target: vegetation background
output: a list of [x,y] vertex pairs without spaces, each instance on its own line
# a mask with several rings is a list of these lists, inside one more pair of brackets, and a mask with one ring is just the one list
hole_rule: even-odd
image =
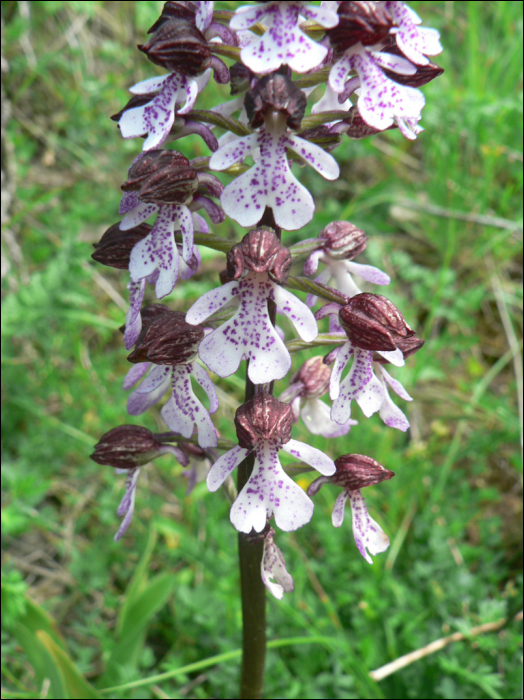
[[[413,427],[408,435],[386,428],[376,416],[359,424],[338,442],[314,438],[298,425],[294,436],[331,453],[367,453],[397,473],[395,479],[367,490],[369,510],[390,536],[392,546],[369,566],[354,547],[349,515],[340,531],[332,527],[329,514],[336,494],[327,487],[320,493],[311,525],[278,539],[296,587],[282,602],[268,599],[268,639],[277,641],[267,655],[267,698],[516,698],[521,696],[521,622],[512,622],[522,598],[522,474],[520,456],[522,405],[521,335],[522,289],[522,2],[412,2],[427,26],[439,28],[445,50],[436,60],[447,72],[425,88],[424,133],[412,143],[393,130],[361,142],[347,140],[334,152],[343,172],[339,181],[329,184],[306,169],[300,173],[318,203],[314,222],[285,241],[314,236],[332,219],[351,220],[372,238],[362,261],[380,266],[392,276],[389,295],[428,343],[397,375],[416,400],[406,408]],[[122,140],[110,116],[127,102],[127,87],[159,72],[136,48],[161,10],[162,2],[9,2],[2,2],[3,34],[2,82],[11,110],[3,138],[2,327],[3,406],[2,427],[2,697],[234,698],[239,670],[240,616],[236,539],[229,523],[227,501],[200,484],[188,498],[180,467],[166,456],[143,472],[133,524],[121,542],[113,543],[123,480],[87,457],[98,438],[113,426],[129,422],[121,383],[128,365],[118,328],[126,313],[126,274],[91,262],[92,243],[118,218],[119,188],[141,143]],[[510,621],[502,630],[457,641],[376,683],[367,673],[442,636],[506,618]],[[205,250],[199,275],[177,286],[169,302],[184,311],[200,294],[217,284],[224,257]],[[231,437],[233,412],[242,399],[243,377],[217,380],[221,403],[216,424],[224,436]],[[209,154],[203,142],[191,137],[174,145],[190,157]],[[213,84],[200,106],[228,99],[228,91]],[[150,411],[135,422],[162,430],[158,414]],[[242,230],[227,222],[220,232],[235,239]],[[126,689],[99,690],[127,682]],[[239,3],[217,3],[231,9]]]

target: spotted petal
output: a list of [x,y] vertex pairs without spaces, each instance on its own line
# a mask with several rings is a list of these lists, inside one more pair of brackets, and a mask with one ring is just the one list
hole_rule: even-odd
[[313,513],[313,503],[303,490],[283,470],[279,460],[277,447],[265,442],[255,447],[255,463],[251,476],[233,504],[230,515],[231,522],[237,530],[247,533],[253,529],[259,533],[264,529],[268,517],[274,515],[277,526],[284,531],[293,531],[309,522]]
[[352,523],[354,536],[357,547],[362,555],[368,563],[372,564],[373,562],[368,552],[373,555],[383,552],[389,547],[389,539],[378,524],[368,514],[364,499],[358,490],[351,491],[349,495],[352,512]]
[[274,542],[274,531],[271,529],[264,541],[264,546],[261,567],[261,575],[263,583],[267,587],[274,597],[281,600],[285,592],[289,592],[293,590],[293,579],[287,571],[285,567],[285,562],[281,552]]
[[207,484],[209,491],[214,492],[219,488],[238,465],[243,461],[250,451],[237,445],[227,452],[220,456],[211,468],[207,477]]

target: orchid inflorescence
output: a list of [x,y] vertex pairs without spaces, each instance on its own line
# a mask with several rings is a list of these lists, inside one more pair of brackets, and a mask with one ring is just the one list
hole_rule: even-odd
[[[91,458],[126,474],[126,490],[117,513],[124,518],[114,539],[120,539],[132,517],[140,467],[168,451],[186,468],[190,488],[205,478],[212,493],[225,484],[233,501],[230,519],[236,530],[264,543],[261,570],[262,581],[277,599],[294,587],[270,523],[284,531],[293,531],[311,521],[314,496],[325,482],[342,488],[331,517],[336,528],[342,524],[346,499],[351,503],[355,542],[365,560],[387,548],[390,540],[368,513],[360,489],[393,477],[393,473],[363,454],[345,454],[335,459],[291,437],[293,425],[301,419],[311,433],[336,439],[352,428],[352,401],[356,401],[367,418],[377,412],[386,425],[406,432],[410,422],[389,396],[389,388],[407,402],[412,398],[384,367],[389,364],[399,367],[423,345],[394,304],[382,295],[361,290],[353,277],[385,287],[391,280],[382,270],[353,261],[366,249],[367,235],[348,221],[332,221],[317,236],[287,248],[281,231],[298,231],[313,219],[316,202],[292,171],[292,164],[309,165],[329,181],[339,178],[339,166],[331,154],[344,135],[357,140],[397,126],[408,140],[417,137],[424,98],[418,88],[443,72],[427,58],[441,52],[438,31],[421,27],[418,15],[402,2],[321,2],[319,6],[293,0],[243,6],[232,12],[216,9],[213,2],[167,2],[140,50],[168,73],[134,85],[129,103],[114,117],[124,138],[143,137],[143,149],[129,168],[120,208],[122,220],[106,230],[92,257],[102,264],[129,270],[129,308],[123,333],[132,366],[124,381],[124,389],[135,387],[128,400],[128,414],[139,415],[171,393],[160,414],[170,432],[155,435],[141,426],[123,425],[103,435]],[[203,294],[185,314],[161,303],[143,304],[148,284],[161,301],[199,269],[200,255],[196,243],[228,253],[220,286]],[[219,406],[210,372],[224,378],[234,374],[245,359],[253,396],[238,408],[234,419],[238,445],[219,438],[210,416]],[[278,399],[272,395],[274,381],[284,379],[292,368],[292,353],[313,343],[332,346],[327,355],[311,357],[299,367]],[[212,75],[218,84],[230,84],[233,99],[207,110],[193,108]],[[213,154],[191,161],[166,144],[197,133]],[[211,232],[227,216],[250,231],[235,245]],[[252,473],[237,496],[230,475],[250,454],[254,459]],[[312,469],[321,473],[306,492],[291,477]],[[276,315],[288,318],[299,337],[286,343],[285,333],[275,322]],[[293,258],[306,254],[302,277],[290,277]],[[300,465],[286,469],[278,458],[281,450],[293,456]],[[305,115],[310,96],[324,84],[324,94]],[[207,409],[194,392],[194,381],[204,390],[210,404]],[[225,187],[211,170],[236,176]],[[319,336],[317,321],[329,317],[329,332]],[[309,292],[305,304],[290,289]],[[319,398],[329,392],[331,408]]]

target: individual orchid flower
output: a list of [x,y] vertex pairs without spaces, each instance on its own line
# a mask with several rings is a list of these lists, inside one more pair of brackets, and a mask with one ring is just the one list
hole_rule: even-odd
[[249,232],[240,243],[233,246],[227,257],[229,282],[217,289],[209,291],[196,301],[186,314],[186,321],[190,324],[200,324],[224,306],[235,304],[236,308],[234,315],[211,333],[199,344],[199,357],[208,368],[223,378],[235,373],[244,357],[249,360],[248,375],[253,383],[260,384],[283,378],[291,368],[291,356],[269,318],[268,302],[272,300],[289,319],[302,339],[309,342],[315,338],[318,332],[314,316],[305,304],[281,286],[287,279],[291,263],[291,257],[288,249],[281,245],[271,229],[260,227]]
[[394,472],[387,470],[374,460],[366,456],[357,454],[346,454],[335,460],[336,472],[333,476],[322,476],[315,480],[308,488],[308,495],[313,497],[325,483],[331,483],[343,488],[342,493],[336,499],[332,514],[332,522],[335,527],[339,527],[343,524],[345,504],[349,499],[352,512],[352,523],[354,539],[359,551],[369,564],[373,563],[371,556],[385,551],[389,545],[389,539],[380,526],[368,514],[365,501],[360,492],[361,488],[377,484],[394,476]]
[[288,388],[280,395],[279,400],[290,403],[293,411],[295,423],[301,417],[305,426],[312,434],[321,435],[327,438],[339,437],[348,433],[352,425],[356,425],[357,421],[349,419],[345,425],[340,425],[331,420],[330,414],[331,408],[320,399],[328,390],[331,371],[330,367],[324,363],[320,355],[307,360],[296,374],[292,377]]
[[424,95],[417,89],[395,82],[386,76],[383,69],[403,75],[412,75],[416,73],[416,67],[405,58],[374,50],[359,43],[346,51],[341,59],[335,62],[329,74],[329,84],[336,93],[347,95],[346,80],[351,70],[357,71],[358,83],[352,79],[351,85],[353,90],[360,86],[360,92],[357,103],[362,118],[371,126],[379,130],[387,130],[394,122],[406,138],[413,140],[423,129],[418,125],[425,102]]
[[332,2],[329,6],[320,7],[293,0],[281,2],[275,1],[242,7],[237,10],[230,22],[230,29],[244,31],[261,21],[269,28],[263,35],[242,49],[240,56],[242,63],[255,73],[266,74],[279,69],[282,64],[287,65],[295,72],[304,73],[317,67],[323,62],[328,52],[327,48],[309,38],[298,26],[302,15],[326,28],[335,27],[338,22],[338,16]]
[[[204,449],[217,446],[217,435],[209,414],[217,411],[218,401],[214,386],[207,373],[195,359],[198,346],[204,336],[204,329],[200,326],[190,325],[185,322],[184,315],[178,312],[155,310],[141,332],[134,350],[127,359],[136,364],[124,379],[124,388],[128,389],[141,379],[150,370],[141,385],[130,395],[127,406],[129,415],[139,415],[159,401],[171,385],[172,395],[161,410],[161,416],[169,429],[185,438],[190,438],[196,426],[199,446]],[[191,382],[192,376],[208,396],[210,407],[208,412],[194,393]]]
[[270,527],[264,539],[263,553],[261,563],[261,576],[264,584],[275,598],[281,600],[284,594],[292,591],[294,587],[292,577],[286,570],[284,557],[274,541],[275,531]]
[[[352,262],[354,258],[365,250],[368,238],[363,231],[359,229],[349,222],[335,221],[326,226],[319,234],[319,248],[313,251],[306,260],[304,266],[304,274],[310,276],[317,272],[319,261],[327,267],[313,281],[331,286],[349,298],[362,292],[353,280],[354,274],[369,282],[380,285],[389,285],[390,277],[376,267]],[[307,299],[308,306],[313,306],[317,299],[314,295],[309,295]]]
[[232,523],[239,532],[249,533],[253,529],[260,533],[266,525],[267,519],[274,516],[277,527],[285,531],[294,531],[310,521],[313,513],[313,503],[301,488],[284,472],[277,453],[282,450],[305,462],[324,475],[329,476],[335,472],[334,462],[319,450],[301,442],[291,439],[291,430],[293,422],[293,413],[290,406],[267,394],[257,394],[254,398],[238,408],[235,417],[235,424],[239,444],[221,456],[212,467],[207,478],[207,484],[210,491],[215,492],[236,467],[250,454],[254,452],[254,469],[231,508],[230,517]]
[[150,431],[143,427],[131,425],[124,425],[113,429],[101,437],[94,449],[91,459],[99,464],[114,466],[116,474],[126,474],[125,492],[117,511],[117,515],[124,518],[114,538],[115,542],[119,540],[127,529],[133,516],[137,482],[142,466],[165,454],[170,453],[184,466],[188,465],[189,461],[187,457],[179,448],[172,445],[160,443]]
[[[331,417],[336,423],[345,424],[351,415],[351,401],[356,400],[364,414],[368,417],[379,411],[384,422],[392,427],[405,430],[410,426],[406,418],[391,401],[386,388],[387,383],[403,398],[410,400],[409,396],[400,384],[391,378],[387,372],[379,367],[378,378],[373,371],[374,351],[380,362],[386,361],[398,366],[404,366],[404,356],[401,348],[406,347],[406,355],[416,352],[423,344],[409,327],[396,307],[384,297],[378,295],[362,293],[349,299],[347,305],[339,310],[340,325],[348,336],[348,341],[338,350],[332,371],[330,382],[330,396],[333,401]],[[341,382],[342,372],[352,357],[353,361],[350,371]]]
[[204,207],[213,221],[218,222],[223,221],[223,211],[199,190],[204,187],[210,195],[219,196],[223,187],[216,177],[208,173],[198,172],[183,155],[173,150],[156,150],[144,154],[135,161],[129,170],[128,179],[121,187],[124,191],[119,212],[125,215],[119,227],[124,231],[137,227],[156,212],[157,217],[154,225],[147,237],[137,243],[133,248],[130,257],[129,269],[132,282],[138,282],[156,273],[155,290],[159,299],[171,293],[177,281],[180,267],[178,250],[174,236],[175,230],[180,231],[182,236],[182,258],[191,269],[195,264],[193,244],[194,226],[192,210]]
[[335,160],[319,146],[299,137],[291,132],[290,128],[299,129],[306,105],[306,97],[288,78],[280,74],[271,74],[262,78],[246,96],[245,106],[252,127],[261,129],[251,134],[228,143],[211,156],[209,167],[213,170],[221,171],[246,158],[253,150],[260,148],[260,157],[253,167],[238,177],[226,187],[221,196],[221,203],[225,213],[243,226],[248,227],[259,222],[267,206],[272,208],[276,224],[287,230],[299,230],[312,219],[315,207],[311,193],[292,175],[286,152],[290,149],[328,180],[335,180],[339,174],[339,167]]

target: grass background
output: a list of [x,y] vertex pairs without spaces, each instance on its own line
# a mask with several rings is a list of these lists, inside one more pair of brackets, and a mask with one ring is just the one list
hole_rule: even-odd
[[[277,537],[296,587],[283,601],[268,600],[268,639],[315,638],[310,644],[289,643],[268,652],[266,690],[267,698],[520,698],[522,647],[519,624],[453,644],[376,683],[367,673],[446,634],[515,615],[522,596],[521,371],[522,2],[414,2],[426,25],[439,28],[445,50],[436,60],[447,72],[425,88],[424,133],[412,144],[393,131],[358,143],[347,140],[335,152],[343,176],[332,184],[304,168],[299,174],[319,202],[315,220],[302,231],[288,234],[287,243],[315,235],[330,220],[346,219],[363,228],[372,239],[361,261],[377,265],[393,277],[387,293],[428,343],[396,374],[416,400],[406,408],[413,429],[406,436],[355,410],[359,425],[337,443],[313,437],[298,425],[293,435],[335,455],[352,451],[371,455],[397,474],[393,480],[366,490],[369,510],[390,536],[392,546],[369,567],[354,547],[349,516],[340,530],[332,528],[329,514],[336,494],[327,487],[318,494],[313,522],[298,532]],[[159,72],[136,49],[163,5],[158,2],[62,2],[2,2],[4,51],[3,84],[12,106],[5,154],[17,189],[3,229],[2,330],[2,555],[3,573],[2,684],[4,697],[56,697],[61,680],[53,679],[34,629],[45,629],[92,687],[70,682],[63,697],[95,697],[98,688],[129,682],[131,687],[104,697],[234,698],[239,670],[239,656],[137,688],[132,683],[239,647],[241,625],[235,537],[228,520],[229,503],[202,484],[187,498],[180,468],[165,456],[143,472],[132,526],[119,544],[113,542],[123,481],[87,458],[94,444],[109,428],[128,422],[121,383],[128,367],[118,328],[126,311],[126,274],[91,263],[91,246],[118,217],[119,187],[141,143],[122,140],[110,116],[127,101],[126,88]],[[199,274],[174,289],[170,307],[182,310],[215,283],[225,258],[206,252]],[[242,373],[217,382],[221,400],[216,426],[229,438],[235,408],[242,399]],[[203,142],[192,136],[174,145],[190,157],[209,154]],[[227,90],[213,83],[200,105],[227,100]],[[150,411],[135,422],[162,431],[158,414]],[[236,239],[242,230],[223,223],[218,232]],[[63,680],[75,672],[56,652]]]

